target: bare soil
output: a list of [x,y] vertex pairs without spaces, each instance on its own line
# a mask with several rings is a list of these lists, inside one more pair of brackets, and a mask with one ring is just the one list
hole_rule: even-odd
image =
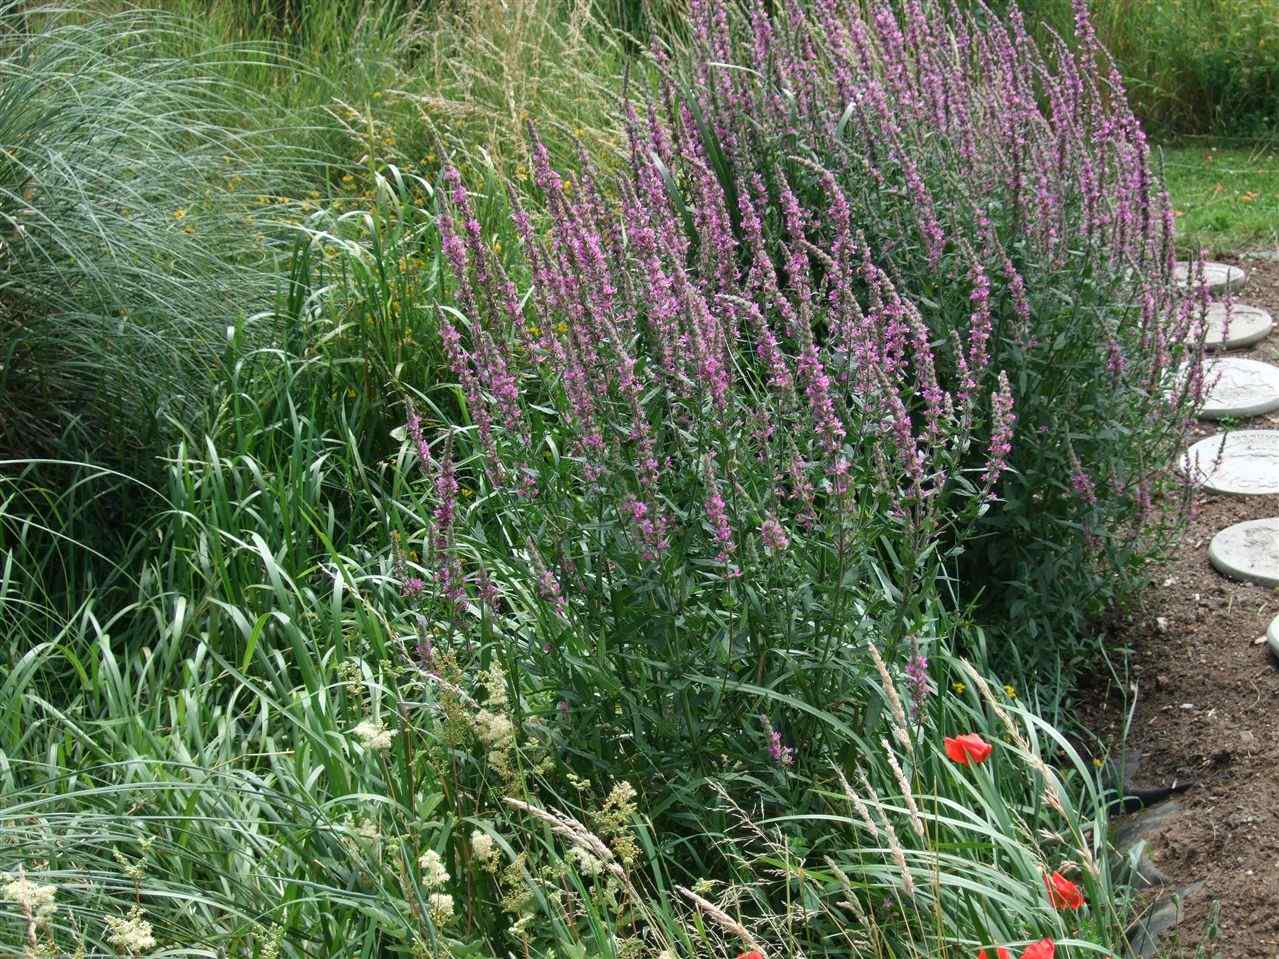
[[[1162,952],[1173,956],[1195,955],[1199,949],[1233,959],[1277,959],[1279,955],[1279,664],[1261,637],[1279,612],[1278,591],[1226,580],[1209,565],[1206,547],[1214,534],[1237,521],[1279,516],[1279,496],[1229,497],[1202,494],[1178,556],[1137,609],[1115,630],[1114,643],[1131,649],[1127,696],[1114,681],[1099,680],[1085,695],[1090,724],[1103,740],[1118,748],[1134,689],[1136,703],[1127,744],[1141,757],[1132,779],[1146,789],[1178,783],[1194,785],[1179,799],[1186,810],[1155,831],[1149,847],[1153,862],[1175,888],[1202,883],[1184,902],[1184,918]],[[1250,274],[1236,301],[1263,307],[1279,318],[1279,262],[1236,259]],[[1279,364],[1278,329],[1254,348],[1229,353]],[[1250,419],[1247,428],[1279,428],[1279,413]],[[1205,422],[1200,435],[1211,435],[1218,427]]]

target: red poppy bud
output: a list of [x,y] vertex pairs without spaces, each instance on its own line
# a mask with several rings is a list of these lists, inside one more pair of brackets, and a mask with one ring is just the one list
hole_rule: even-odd
[[944,741],[944,747],[947,758],[960,765],[980,764],[987,760],[993,749],[992,745],[984,741],[978,734],[972,733],[954,737],[947,737]]
[[1054,871],[1050,876],[1045,876],[1044,881],[1051,905],[1058,910],[1076,910],[1082,908],[1085,904],[1085,899],[1082,892],[1077,885],[1067,879],[1059,872]]

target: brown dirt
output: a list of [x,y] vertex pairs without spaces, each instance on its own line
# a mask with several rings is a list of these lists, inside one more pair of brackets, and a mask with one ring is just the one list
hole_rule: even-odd
[[[1256,642],[1279,611],[1279,591],[1223,579],[1208,563],[1207,546],[1213,534],[1241,520],[1279,516],[1279,496],[1234,498],[1199,494],[1196,513],[1176,559],[1114,638],[1131,650],[1128,681],[1136,690],[1136,704],[1127,745],[1142,757],[1133,778],[1141,788],[1193,782],[1193,788],[1180,798],[1188,810],[1156,834],[1149,848],[1155,865],[1178,888],[1200,881],[1203,889],[1185,900],[1185,917],[1166,949],[1169,955],[1193,955],[1200,946],[1234,959],[1277,959],[1279,955],[1279,668],[1267,645]],[[1091,693],[1092,727],[1115,748],[1122,737],[1125,705],[1133,701],[1115,686],[1098,685]],[[1237,301],[1264,307],[1279,319],[1279,263],[1240,259],[1250,276]],[[1254,348],[1229,353],[1279,363],[1278,329]],[[1279,428],[1278,413],[1249,421],[1249,428]],[[1218,931],[1215,943],[1209,929],[1216,912]],[[1216,431],[1205,423],[1202,436]]]

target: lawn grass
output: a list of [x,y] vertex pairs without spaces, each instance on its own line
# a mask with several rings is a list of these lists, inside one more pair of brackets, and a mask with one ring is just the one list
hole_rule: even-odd
[[1272,249],[1279,245],[1279,150],[1269,143],[1239,145],[1211,140],[1201,140],[1160,148],[1166,181],[1177,212],[1178,245],[1180,253],[1190,253],[1203,248],[1211,256],[1262,249]]

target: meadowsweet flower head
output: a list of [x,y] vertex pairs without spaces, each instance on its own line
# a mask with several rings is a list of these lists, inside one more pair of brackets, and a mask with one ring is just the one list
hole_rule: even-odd
[[491,835],[481,830],[477,829],[472,832],[470,839],[471,850],[474,858],[483,868],[489,868],[497,862],[499,851],[496,843]]
[[601,861],[579,846],[572,846],[568,851],[566,858],[582,875],[592,878],[600,876],[604,870],[604,865]]
[[516,731],[513,723],[505,714],[493,712],[487,709],[480,709],[474,716],[474,726],[477,737],[486,745],[493,749],[503,749],[514,744]]
[[107,939],[109,943],[121,952],[131,956],[144,954],[155,948],[157,943],[152,931],[152,926],[144,917],[144,913],[140,906],[135,905],[126,917],[104,916],[108,931]]
[[388,729],[379,721],[366,719],[353,728],[352,732],[366,749],[377,751],[389,749],[393,742],[394,732]]
[[0,886],[0,899],[15,903],[27,918],[28,922],[36,927],[45,925],[55,912],[57,907],[55,901],[57,885],[36,883],[27,878],[24,870],[20,869],[16,874],[6,876]]
[[435,892],[429,895],[427,900],[431,921],[437,926],[445,925],[454,917],[454,900],[451,894]]
[[433,849],[427,849],[419,859],[419,866],[421,870],[421,880],[424,887],[428,889],[437,889],[447,884],[451,877],[439,853]]

